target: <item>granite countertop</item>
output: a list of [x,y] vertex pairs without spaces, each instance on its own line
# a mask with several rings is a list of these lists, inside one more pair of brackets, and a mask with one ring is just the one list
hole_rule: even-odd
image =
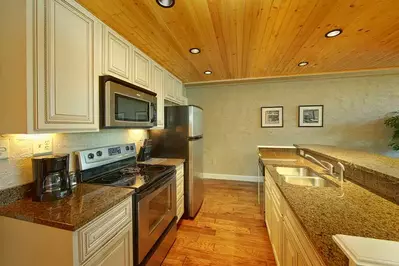
[[338,160],[350,164],[354,164],[358,167],[363,169],[363,170],[376,172],[382,174],[398,178],[399,180],[399,158],[393,158],[381,155],[359,150],[348,149],[325,145],[295,145],[298,149],[308,150],[323,155],[332,159]]
[[140,164],[158,165],[173,166],[177,166],[185,162],[185,159],[167,158],[151,158],[150,160],[142,162],[137,162]]
[[274,166],[302,166],[309,167],[323,176],[336,183],[336,179],[332,179],[325,175],[322,168],[299,156],[291,154],[287,157],[291,160],[283,160],[287,159],[281,151],[277,154],[273,153],[268,153],[263,150],[259,154],[265,166],[269,171],[286,200],[302,225],[309,238],[327,265],[348,265],[348,260],[344,254],[335,243],[332,238],[333,235],[338,234],[350,235],[380,239],[399,241],[399,206],[349,181],[344,182],[342,189],[339,187],[325,187],[321,188],[313,187],[307,187],[292,185],[280,180]]
[[29,198],[22,199],[2,207],[0,207],[0,216],[4,216],[26,221],[41,224],[66,230],[75,231],[133,194],[135,190],[127,188],[87,184],[78,184],[72,195],[60,200],[51,202],[36,202]]

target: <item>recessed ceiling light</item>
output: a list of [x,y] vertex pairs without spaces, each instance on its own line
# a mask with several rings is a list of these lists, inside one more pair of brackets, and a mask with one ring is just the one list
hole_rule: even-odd
[[161,7],[168,8],[173,7],[175,3],[175,0],[156,0],[156,1]]
[[300,62],[298,65],[298,66],[303,67],[309,64],[309,62],[303,61],[304,62]]
[[325,36],[327,38],[332,38],[337,36],[341,34],[342,33],[342,29],[336,29],[332,30],[326,33]]
[[192,48],[188,51],[190,51],[190,53],[194,54],[198,54],[202,51],[198,48]]
[[208,70],[203,73],[206,75],[211,75],[212,73],[212,71]]

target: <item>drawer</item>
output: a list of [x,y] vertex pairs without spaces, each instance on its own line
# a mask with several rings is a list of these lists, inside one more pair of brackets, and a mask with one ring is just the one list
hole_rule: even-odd
[[184,192],[184,184],[182,183],[177,186],[176,194],[176,198],[179,199],[183,196]]
[[180,219],[184,213],[184,195],[178,200],[177,205],[177,212],[178,220],[176,221],[180,220]]
[[117,205],[88,224],[81,229],[77,231],[78,236],[79,260],[82,264],[84,262],[91,256],[108,242],[123,229],[126,225],[132,221],[132,199],[130,196],[128,199]]

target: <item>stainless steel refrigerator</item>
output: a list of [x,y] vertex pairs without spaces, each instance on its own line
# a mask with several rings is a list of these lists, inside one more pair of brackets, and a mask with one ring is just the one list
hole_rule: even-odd
[[204,196],[203,197],[204,190],[202,177],[203,173],[203,138],[202,115],[202,108],[191,105],[186,106],[171,106],[165,107],[165,125],[163,130],[150,130],[150,137],[152,140],[152,157],[165,158],[185,158],[185,217],[194,218],[202,204]]

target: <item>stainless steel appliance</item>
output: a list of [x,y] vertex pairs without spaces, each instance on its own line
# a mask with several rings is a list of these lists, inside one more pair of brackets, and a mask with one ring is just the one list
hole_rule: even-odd
[[152,92],[116,78],[111,76],[100,76],[100,102],[101,126],[104,128],[150,128],[157,125],[156,113],[157,115],[156,106],[157,102],[156,93]]
[[153,141],[152,146],[153,151],[151,156],[155,157],[178,158],[185,158],[185,217],[189,217],[193,218],[199,210],[203,201],[203,194],[204,190],[202,177],[203,173],[203,145],[202,108],[196,106],[191,105],[187,106],[171,106],[165,107],[165,128],[162,130],[150,130],[150,137]]
[[79,176],[80,182],[126,187],[134,189],[135,193],[133,197],[135,207],[133,220],[134,222],[134,257],[135,265],[160,265],[174,241],[176,236],[176,172],[174,166],[149,165],[140,165],[136,164],[136,156],[137,156],[135,144],[126,144],[99,148],[77,152],[79,164],[80,172]]
[[72,193],[69,174],[68,172],[69,164],[69,154],[63,155],[55,155],[36,157],[32,157],[32,166],[34,181],[33,197],[32,197],[34,201],[52,201],[64,198]]

